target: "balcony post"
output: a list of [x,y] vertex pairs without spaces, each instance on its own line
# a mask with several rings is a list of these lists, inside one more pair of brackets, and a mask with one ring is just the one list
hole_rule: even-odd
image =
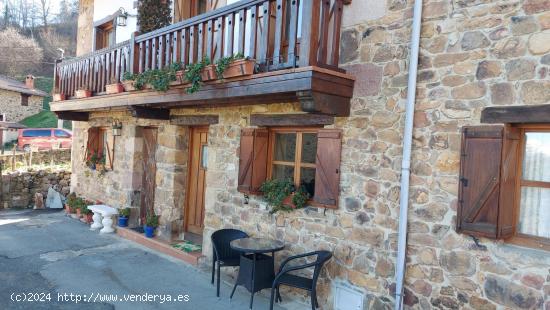
[[133,73],[137,73],[139,69],[139,65],[138,60],[139,62],[139,57],[138,53],[139,51],[139,47],[136,47],[135,37],[135,33],[132,33],[129,44],[129,72],[133,74]]
[[320,0],[303,0],[302,5],[302,14],[301,35],[300,46],[299,65],[300,67],[313,66],[317,64],[317,57],[319,37]]

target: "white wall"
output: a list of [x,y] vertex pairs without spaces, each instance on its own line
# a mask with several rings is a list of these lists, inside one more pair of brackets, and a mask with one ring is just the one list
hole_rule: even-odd
[[[121,6],[127,11],[129,15],[136,15],[137,11],[134,7],[134,0],[95,0],[94,5],[94,18],[93,16],[94,23],[102,19],[111,15],[117,11]],[[137,30],[137,18],[129,16],[127,22],[127,26],[122,27],[120,26],[116,26],[116,42],[118,43],[130,39],[132,34]]]

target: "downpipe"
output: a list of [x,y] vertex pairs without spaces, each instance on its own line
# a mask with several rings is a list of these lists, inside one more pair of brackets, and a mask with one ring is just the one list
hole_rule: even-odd
[[414,4],[413,18],[411,40],[411,49],[409,63],[409,71],[407,89],[407,101],[405,111],[405,123],[403,139],[403,152],[401,168],[400,195],[398,238],[398,248],[396,266],[395,310],[402,310],[403,306],[404,285],[404,281],[406,266],[405,255],[406,257],[409,191],[409,185],[411,158],[413,125],[414,114],[419,52],[422,8],[422,0],[416,0]]

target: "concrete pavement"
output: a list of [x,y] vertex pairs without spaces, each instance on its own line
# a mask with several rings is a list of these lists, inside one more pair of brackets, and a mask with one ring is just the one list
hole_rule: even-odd
[[[228,284],[222,284],[220,299],[215,296],[215,287],[210,284],[209,274],[198,270],[184,263],[150,250],[114,235],[100,235],[78,221],[64,216],[63,212],[22,210],[1,210],[0,218],[0,309],[206,309],[210,310],[225,309],[248,309],[249,293],[239,286],[231,303],[228,298],[232,287]],[[254,299],[254,309],[268,309],[268,299],[258,293]],[[38,301],[11,301],[25,299],[38,299]],[[297,309],[302,307],[291,303],[290,308]],[[92,299],[88,303],[82,299]]]

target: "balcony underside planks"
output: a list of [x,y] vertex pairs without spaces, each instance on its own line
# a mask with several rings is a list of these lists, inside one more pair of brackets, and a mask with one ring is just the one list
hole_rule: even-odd
[[299,102],[303,112],[316,113],[338,116],[349,116],[350,106],[350,100],[353,94],[354,78],[349,75],[327,69],[315,67],[305,67],[252,75],[236,80],[217,81],[204,84],[198,92],[188,95],[183,87],[172,88],[165,92],[147,90],[69,100],[52,103],[51,110],[57,113],[66,112],[86,112],[115,109],[129,109],[134,106],[165,109],[182,108],[219,107],[291,102]]

